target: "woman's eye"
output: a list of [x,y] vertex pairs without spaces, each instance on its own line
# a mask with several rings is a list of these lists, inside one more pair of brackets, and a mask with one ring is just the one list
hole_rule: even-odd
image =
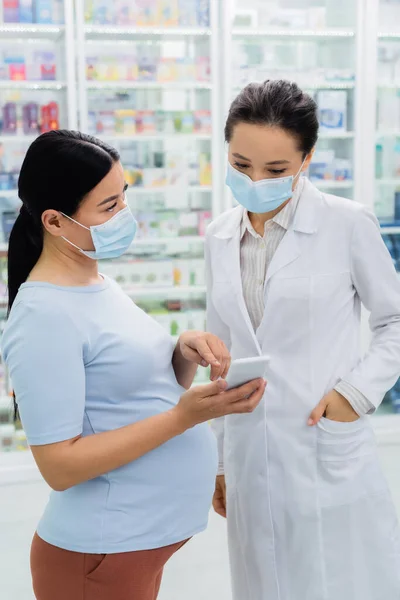
[[116,208],[117,204],[117,202],[114,203],[114,204],[106,209],[107,212],[111,212]]
[[249,168],[249,166],[250,165],[246,164],[236,162],[235,161],[234,166],[238,168],[243,169]]
[[283,170],[270,170],[269,172],[274,175],[283,175],[281,174],[285,173],[286,169],[281,169]]

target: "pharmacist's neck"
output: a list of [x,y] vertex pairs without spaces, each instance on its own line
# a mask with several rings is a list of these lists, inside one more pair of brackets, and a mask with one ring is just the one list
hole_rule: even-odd
[[42,253],[36,265],[29,276],[28,281],[44,281],[55,285],[68,286],[86,286],[98,284],[102,279],[99,274],[97,261],[93,260],[74,250],[57,244],[45,243]]
[[248,212],[249,219],[254,229],[259,235],[264,236],[265,228],[265,223],[270,220],[274,218],[278,213],[282,211],[285,206],[290,202],[291,198],[289,200],[273,211],[265,213],[254,213]]

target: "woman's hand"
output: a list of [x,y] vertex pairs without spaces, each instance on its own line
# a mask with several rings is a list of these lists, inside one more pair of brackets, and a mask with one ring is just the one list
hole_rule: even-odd
[[313,411],[310,416],[308,423],[310,426],[315,425],[320,421],[321,417],[325,417],[330,420],[346,423],[349,422],[353,422],[361,418],[354,410],[346,398],[336,391],[333,390],[324,397]]
[[222,379],[213,383],[192,388],[181,396],[179,403],[173,410],[179,422],[181,430],[185,431],[201,423],[217,418],[231,414],[236,414],[249,413],[253,412],[261,400],[264,394],[266,386],[266,381],[262,379],[255,380],[240,387],[226,391],[227,383]]
[[178,344],[181,355],[188,361],[204,367],[211,366],[211,382],[220,378],[224,379],[227,375],[231,362],[230,354],[226,346],[219,338],[212,334],[199,331],[188,331],[181,335],[178,341]]
[[227,514],[226,509],[226,489],[225,476],[221,475],[216,477],[216,485],[213,500],[213,507],[216,513],[225,518]]

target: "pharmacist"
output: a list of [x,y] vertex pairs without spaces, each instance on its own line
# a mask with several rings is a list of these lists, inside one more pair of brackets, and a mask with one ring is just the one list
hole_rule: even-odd
[[[214,422],[220,453],[220,474],[217,480],[214,505],[219,514],[227,515],[234,600],[394,600],[400,597],[400,533],[394,509],[379,463],[371,426],[366,415],[374,412],[400,375],[400,283],[379,232],[377,219],[359,204],[319,192],[302,174],[308,169],[318,137],[317,105],[295,85],[281,80],[248,85],[232,103],[224,132],[228,147],[227,183],[239,205],[210,225],[206,243],[208,275],[208,329],[225,341],[234,359],[266,354],[271,358],[267,374],[268,386],[262,402],[251,415],[227,416]],[[372,343],[364,358],[359,353],[360,314],[361,302],[371,314]]]
[[[31,549],[31,567],[36,600],[128,600],[156,600],[165,563],[192,536],[206,528],[217,469],[216,442],[207,422],[212,414],[252,411],[263,395],[265,383],[262,379],[225,393],[226,383],[217,379],[225,376],[229,367],[229,354],[221,341],[200,331],[183,333],[177,345],[162,327],[138,308],[112,280],[98,274],[97,259],[120,257],[133,241],[137,223],[125,203],[125,175],[116,150],[89,136],[75,132],[59,131],[42,135],[29,147],[19,177],[19,195],[24,205],[11,233],[9,248],[9,294],[11,309],[3,340],[3,352],[9,368],[24,429],[42,475],[54,490],[38,527]],[[192,383],[198,364],[211,364],[213,383],[186,391]]]

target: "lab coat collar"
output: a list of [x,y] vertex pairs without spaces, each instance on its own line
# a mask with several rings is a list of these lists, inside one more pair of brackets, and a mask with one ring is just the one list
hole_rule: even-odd
[[[323,200],[323,194],[305,177],[303,189],[298,204],[293,223],[291,228],[295,231],[307,234],[312,234],[317,232],[321,216],[321,208]],[[226,214],[224,222],[215,233],[215,237],[226,240],[234,237],[241,225],[245,209],[240,205]]]

